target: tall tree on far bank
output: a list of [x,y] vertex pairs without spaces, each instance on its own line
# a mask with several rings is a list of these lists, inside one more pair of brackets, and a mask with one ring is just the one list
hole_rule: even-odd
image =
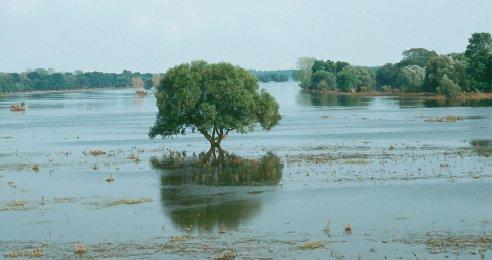
[[297,64],[296,64],[298,69],[296,77],[299,82],[300,80],[300,86],[303,88],[309,87],[311,79],[312,73],[312,69],[315,59],[316,58],[310,57],[302,57],[297,60]]
[[418,65],[409,65],[402,68],[401,69],[398,75],[398,81],[401,89],[406,92],[421,92],[425,77],[425,69]]
[[438,56],[431,58],[428,63],[426,69],[426,74],[424,84],[424,90],[428,92],[436,92],[437,89],[441,80],[445,75],[456,84],[456,80],[457,82],[453,58],[449,56],[443,55],[438,55]]
[[398,67],[404,67],[410,65],[417,65],[421,67],[426,67],[427,64],[430,59],[437,56],[438,55],[435,51],[431,51],[424,48],[414,48],[403,51],[402,56],[403,54],[403,59],[399,62],[397,64]]
[[492,91],[492,38],[490,33],[474,33],[469,40],[469,44],[466,48],[465,55],[468,59],[469,63],[467,70],[467,72],[470,76],[472,80],[472,87],[478,90],[483,91]]

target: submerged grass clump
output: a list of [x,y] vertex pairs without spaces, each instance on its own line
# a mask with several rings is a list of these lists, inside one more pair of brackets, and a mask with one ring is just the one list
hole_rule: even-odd
[[136,163],[140,162],[140,160],[139,156],[135,154],[132,154],[126,158],[129,160],[131,160],[135,162]]
[[12,251],[4,255],[6,257],[41,257],[45,254],[44,253],[42,248],[32,248],[34,249],[30,249],[18,250]]
[[369,164],[370,162],[369,160],[359,159],[349,159],[342,162],[345,164]]
[[425,245],[430,252],[434,254],[448,252],[462,252],[466,250],[474,249],[483,250],[488,250],[492,249],[492,235],[479,234],[477,235],[467,234],[469,235],[453,234],[444,233],[442,234],[429,234],[425,236],[419,237],[414,237],[400,241],[411,245],[420,244]]
[[435,253],[449,251],[447,250],[456,251],[461,251],[467,248],[490,249],[492,248],[492,236],[489,235],[477,236],[443,235],[430,235],[424,242],[430,251]]
[[483,117],[481,116],[465,116],[451,115],[447,115],[449,116],[437,117],[427,117],[423,120],[426,122],[454,122],[461,121],[466,119],[470,120],[479,119],[483,119]]
[[104,155],[107,153],[103,150],[99,149],[92,149],[94,150],[84,151],[83,152],[84,155],[97,156]]
[[298,249],[303,250],[311,250],[320,248],[324,247],[324,243],[321,241],[310,241],[303,243],[297,246]]
[[0,208],[0,211],[4,211],[19,210],[25,210],[27,209],[28,201],[20,200],[16,201],[12,200],[12,201],[7,202],[3,208]]
[[135,199],[121,198],[123,199],[119,199],[111,201],[95,202],[89,203],[89,204],[100,208],[104,208],[122,205],[137,205],[145,203],[151,202],[154,200],[151,198],[143,198]]

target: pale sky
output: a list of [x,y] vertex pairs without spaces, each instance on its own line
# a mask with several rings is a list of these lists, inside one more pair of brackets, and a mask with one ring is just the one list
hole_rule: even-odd
[[197,59],[203,59],[210,62],[227,61],[246,68],[261,69],[285,69],[294,68],[297,57],[306,56],[335,60],[342,60],[359,65],[379,65],[400,60],[402,50],[414,47],[422,47],[444,53],[463,51],[472,32],[492,32],[492,0],[338,0],[271,0],[198,0],[194,1],[178,0],[106,0],[0,0],[0,72],[22,72],[27,68],[50,67],[58,71],[90,71],[119,72],[125,69],[142,72],[164,72],[171,66]]

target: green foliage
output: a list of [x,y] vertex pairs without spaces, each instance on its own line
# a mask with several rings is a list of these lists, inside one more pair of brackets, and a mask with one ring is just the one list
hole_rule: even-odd
[[492,91],[492,38],[490,33],[474,33],[471,37],[464,53],[453,53],[446,55],[439,55],[434,52],[421,48],[415,48],[404,51],[402,60],[393,66],[390,62],[378,68],[376,74],[377,87],[379,88],[384,85],[388,85],[394,88],[403,86],[407,91],[418,92],[418,87],[421,76],[421,70],[408,71],[408,65],[416,65],[425,68],[425,77],[422,90],[429,92],[436,92],[439,87],[441,79],[446,75],[448,79],[465,91],[481,91],[488,92]]
[[336,67],[335,62],[334,62],[330,60],[325,61],[319,60],[315,60],[312,67],[312,71],[313,75],[317,72],[322,71],[324,71],[332,73],[336,72]]
[[311,82],[310,84],[311,88],[315,89],[322,90],[330,89],[335,90],[337,81],[336,77],[333,73],[322,70],[321,70],[314,73],[313,74],[311,78]]
[[409,65],[401,68],[400,72],[398,76],[398,81],[401,89],[407,92],[421,92],[425,77],[425,69],[418,65]]
[[197,130],[205,136],[212,146],[220,146],[220,142],[227,136],[229,132],[235,130],[241,133],[245,133],[252,129],[258,122],[265,129],[269,130],[277,124],[281,118],[278,105],[274,98],[264,90],[260,91],[256,77],[249,72],[239,67],[226,63],[209,64],[203,61],[196,61],[191,63],[182,64],[168,70],[161,80],[156,92],[157,104],[159,110],[155,124],[150,130],[149,136],[153,138],[158,135],[167,137],[185,133],[186,129]]
[[417,65],[421,67],[426,67],[427,64],[429,60],[437,55],[438,54],[434,51],[430,51],[423,48],[414,48],[407,50],[403,51],[402,56],[403,54],[403,58],[397,65],[399,68],[411,65]]
[[305,88],[309,87],[311,79],[312,73],[312,69],[315,59],[311,57],[302,57],[297,60],[297,67],[298,71],[295,75],[295,79],[300,82],[300,87]]
[[398,69],[394,64],[390,63],[387,63],[377,69],[376,76],[376,86],[379,90],[382,86],[395,86],[396,88],[397,81]]
[[445,96],[449,98],[453,98],[457,96],[461,90],[461,88],[455,83],[450,79],[449,79],[447,75],[444,75],[440,81],[439,83],[439,87],[437,88],[437,92],[445,95]]
[[[301,81],[300,86],[303,88],[307,88],[317,90],[339,90],[347,92],[350,91],[365,91],[372,90],[375,84],[375,74],[373,70],[367,67],[357,66],[351,66],[349,63],[340,61],[334,62],[329,60],[325,61],[321,60],[315,60],[312,62],[311,73],[304,74],[305,78]],[[309,81],[306,79],[309,75]]]
[[453,82],[458,81],[456,76],[453,58],[448,56],[443,55],[439,55],[430,59],[427,65],[426,70],[426,74],[424,86],[425,90],[429,92],[436,92],[440,82],[444,75],[447,75]]
[[359,83],[359,80],[357,76],[354,72],[350,67],[345,67],[340,73],[338,76],[337,80],[338,86],[341,91],[348,92],[355,91]]
[[291,78],[293,78],[294,72],[294,70],[290,70],[272,71],[259,71],[251,70],[251,74],[252,73],[257,77],[260,82],[265,82],[263,83],[270,82],[285,82],[289,80]]
[[55,72],[51,70],[37,69],[33,71],[22,73],[0,73],[0,93],[7,93],[25,91],[65,90],[85,88],[119,88],[131,86],[131,79],[134,77],[139,77],[144,80],[148,80],[152,78],[153,74],[147,74],[133,73],[129,71],[123,71],[123,73],[118,74],[114,73],[88,72],[85,73],[78,71],[74,73],[65,73]]
[[490,33],[474,33],[469,40],[469,44],[466,48],[465,55],[469,61],[469,65],[467,69],[467,72],[470,76],[472,83],[472,88],[482,91],[492,91],[492,38]]
[[350,68],[354,73],[357,77],[358,81],[357,87],[357,91],[362,92],[369,91],[373,90],[376,82],[375,79],[375,75],[374,71],[369,68],[360,66],[353,67],[351,66]]

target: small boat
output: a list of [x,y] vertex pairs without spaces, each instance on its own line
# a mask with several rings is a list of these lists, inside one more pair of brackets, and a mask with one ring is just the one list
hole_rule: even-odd
[[13,112],[22,112],[26,110],[26,107],[24,102],[22,102],[11,106],[10,109]]
[[135,92],[135,94],[136,94],[141,97],[147,96],[147,90],[146,90],[143,88],[137,88]]

